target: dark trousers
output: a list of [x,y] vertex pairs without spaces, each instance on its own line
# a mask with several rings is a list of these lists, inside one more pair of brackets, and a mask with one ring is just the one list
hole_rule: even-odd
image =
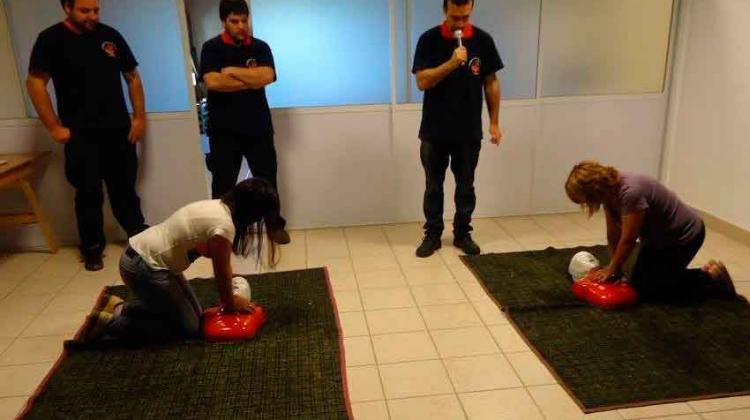
[[96,255],[102,252],[106,243],[103,231],[103,219],[102,206],[104,197],[102,183],[106,184],[109,200],[115,217],[130,238],[146,228],[140,206],[140,200],[135,189],[138,165],[136,147],[127,140],[127,131],[77,133],[65,146],[65,173],[68,181],[75,189],[75,208],[82,253],[86,255]]
[[[277,160],[274,142],[273,134],[261,136],[251,136],[228,133],[209,133],[210,154],[207,158],[207,166],[212,175],[212,198],[216,199],[220,198],[227,192],[236,185],[243,157],[247,160],[251,172],[254,177],[266,179],[277,189]],[[282,217],[275,221],[267,221],[269,230],[283,229],[287,223]]]
[[453,223],[453,229],[454,237],[459,238],[468,234],[472,231],[471,218],[476,206],[476,196],[474,186],[474,178],[481,146],[480,142],[458,142],[442,143],[422,141],[420,152],[422,165],[425,171],[426,186],[423,203],[423,207],[426,220],[424,227],[426,236],[440,237],[444,228],[443,216],[444,204],[444,192],[443,187],[446,173],[449,163],[456,182],[455,194],[454,198],[456,210]]
[[690,243],[679,246],[657,248],[647,245],[643,246],[637,259],[632,275],[632,284],[638,293],[641,300],[680,303],[689,303],[712,294],[712,285],[716,284],[708,274],[699,269],[688,269],[687,267],[700,249],[705,239],[705,227]]

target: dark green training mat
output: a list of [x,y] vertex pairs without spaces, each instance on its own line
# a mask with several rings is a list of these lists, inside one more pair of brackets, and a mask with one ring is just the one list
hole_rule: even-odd
[[608,261],[606,247],[559,249],[551,248],[541,251],[463,257],[464,261],[480,280],[488,292],[507,314],[516,328],[585,412],[603,411],[618,408],[718,397],[750,394],[750,307],[743,297],[732,301],[710,300],[689,305],[641,304],[623,311],[604,311],[575,300],[570,290],[571,283],[567,274],[568,262],[577,251],[586,250],[593,253],[602,261]]
[[[213,344],[201,341],[186,341],[137,347],[120,345],[92,348],[70,345],[56,368],[33,400],[26,419],[324,419],[348,419],[350,410],[345,392],[338,322],[333,306],[325,269],[307,270],[248,276],[254,298],[265,308],[267,321],[253,340],[242,342]],[[220,301],[213,280],[197,279],[190,282],[204,308],[214,306]],[[106,292],[129,298],[125,286],[109,287]]]

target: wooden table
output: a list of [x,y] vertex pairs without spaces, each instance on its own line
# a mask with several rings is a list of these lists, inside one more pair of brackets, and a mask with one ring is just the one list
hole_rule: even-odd
[[34,163],[41,158],[49,154],[49,151],[39,153],[32,153],[8,155],[0,154],[0,162],[8,161],[4,164],[0,164],[0,190],[7,189],[20,189],[33,210],[32,212],[16,214],[0,214],[0,225],[17,225],[38,224],[46,240],[49,250],[55,254],[58,250],[58,244],[53,231],[45,215],[30,181],[34,172]]

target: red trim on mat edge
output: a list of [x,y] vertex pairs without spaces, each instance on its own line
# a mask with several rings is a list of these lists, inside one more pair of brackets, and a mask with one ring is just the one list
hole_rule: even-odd
[[[340,364],[345,403],[348,417],[354,419],[350,396],[348,390],[348,386],[345,351],[343,339],[343,332],[338,311],[334,292],[330,280],[328,268],[324,267],[324,271],[326,282],[331,304],[335,316],[338,335],[340,358]],[[22,420],[30,412],[35,400],[41,393],[47,385],[54,373],[56,373],[67,354],[67,350],[64,348],[62,353],[40,384],[29,398],[24,409],[16,418],[16,420]],[[76,333],[73,339],[78,340],[88,325],[88,320],[86,320]],[[106,291],[106,287],[101,291],[94,304],[93,310]]]
[[[36,399],[46,387],[49,381],[56,372],[67,355],[67,349],[64,348],[63,351],[53,366],[42,381],[37,387],[32,395],[28,399],[24,408],[15,418],[17,420],[22,420],[28,415]],[[89,323],[87,318],[82,325],[77,331],[72,340],[78,340],[87,328]],[[95,301],[92,310],[96,308],[96,305],[100,300],[106,291],[107,287],[104,287]]]
[[341,372],[344,396],[346,408],[349,419],[354,419],[352,405],[348,389],[348,383],[346,365],[345,349],[343,339],[344,339],[338,310],[334,292],[330,280],[329,272],[327,267],[323,267],[332,307],[335,315],[337,330],[338,330]]

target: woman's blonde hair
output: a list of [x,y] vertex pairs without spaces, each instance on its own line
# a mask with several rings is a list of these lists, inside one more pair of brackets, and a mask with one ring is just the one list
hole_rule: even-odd
[[591,216],[598,211],[607,198],[616,193],[618,187],[621,179],[619,172],[613,167],[609,166],[605,166],[595,161],[584,161],[575,165],[571,171],[565,185],[566,195],[575,203],[580,204],[583,209]]

